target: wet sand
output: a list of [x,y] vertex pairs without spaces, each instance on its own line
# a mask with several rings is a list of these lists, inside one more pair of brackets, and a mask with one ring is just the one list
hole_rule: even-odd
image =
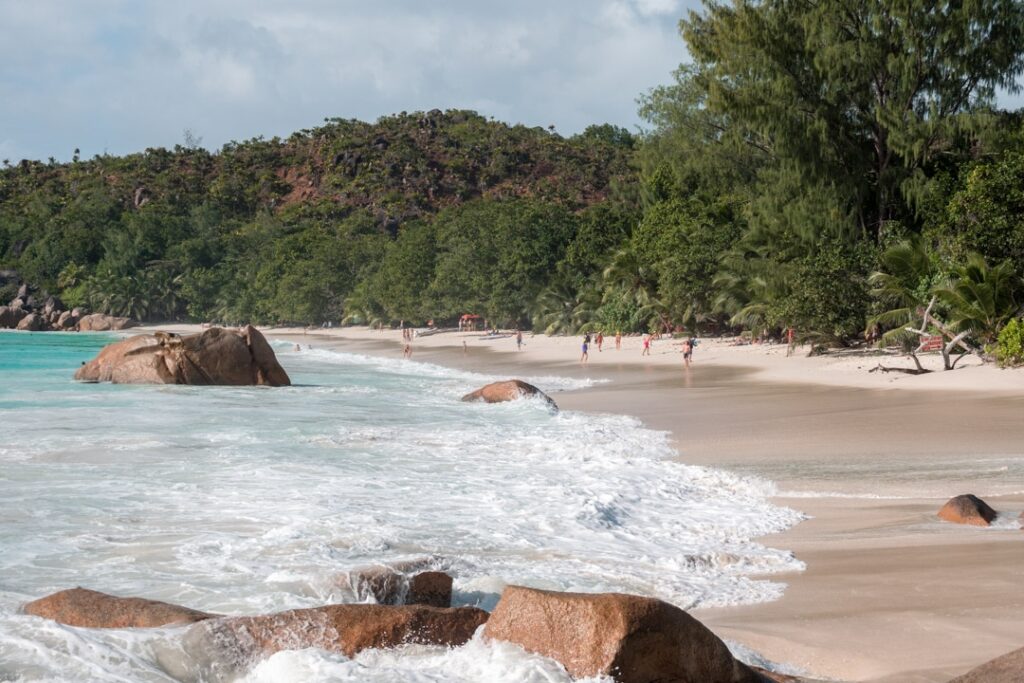
[[[569,375],[612,380],[581,391],[554,395],[563,409],[636,415],[650,427],[671,432],[682,461],[762,476],[777,483],[777,503],[805,512],[810,518],[785,533],[762,539],[767,545],[791,551],[808,566],[805,571],[766,577],[789,584],[781,600],[754,606],[695,610],[693,614],[721,636],[751,648],[773,661],[794,665],[815,676],[840,680],[892,682],[945,681],[1024,643],[1024,535],[1017,518],[1024,506],[1024,391],[952,391],[942,387],[911,391],[766,381],[752,369],[699,361],[687,371],[676,362],[604,355],[585,368],[574,362],[552,362],[535,353],[497,352],[475,346],[465,354],[455,339],[416,345],[414,360],[509,376]],[[934,514],[950,496],[975,492],[1004,514],[993,529],[979,529],[940,522]],[[401,346],[397,332],[372,337],[335,330],[329,338],[308,334],[303,341],[350,351],[399,357]]]

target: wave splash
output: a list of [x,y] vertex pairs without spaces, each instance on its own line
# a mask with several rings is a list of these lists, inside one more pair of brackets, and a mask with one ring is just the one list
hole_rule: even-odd
[[[322,350],[282,352],[279,356],[297,386],[281,389],[73,385],[65,372],[36,371],[0,388],[0,398],[20,423],[47,426],[0,436],[0,679],[175,680],[158,661],[179,646],[176,632],[80,631],[17,614],[21,602],[73,585],[176,602],[215,613],[253,614],[357,599],[338,577],[363,564],[423,558],[456,576],[454,602],[491,608],[506,583],[575,591],[623,591],[660,597],[685,608],[754,603],[779,598],[783,584],[751,576],[803,569],[791,554],[758,544],[757,537],[785,529],[802,518],[797,512],[767,502],[775,488],[767,481],[679,463],[666,434],[647,429],[630,417],[549,412],[540,401],[466,405],[455,399],[491,377],[404,361],[382,361]],[[549,661],[475,641],[453,652],[411,647],[400,652],[365,653],[352,660],[320,652],[280,653],[254,666],[245,680],[289,680],[284,671],[305,672],[303,680],[498,681],[560,680]],[[577,388],[574,380],[531,378],[545,392]]]

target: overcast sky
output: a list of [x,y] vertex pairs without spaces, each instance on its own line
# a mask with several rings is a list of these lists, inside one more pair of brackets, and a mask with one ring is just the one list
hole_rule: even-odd
[[591,123],[609,122],[633,128],[638,123],[635,99],[650,87],[670,81],[672,71],[687,55],[677,31],[678,21],[698,0],[152,0],[0,0],[0,158],[69,158],[77,146],[85,158],[104,151],[117,154],[183,142],[184,129],[192,130],[210,148],[259,135],[285,135],[335,116],[372,120],[389,113],[437,108],[471,108],[504,121],[555,127],[561,134],[575,134]]
[[[507,122],[556,127],[561,134],[575,134],[591,123],[609,122],[635,129],[637,95],[671,80],[671,71],[688,57],[677,32],[678,20],[700,0],[305,0],[0,0],[0,159],[45,158],[69,159],[77,146],[85,157],[104,152],[118,154],[183,142],[186,128],[213,150],[230,140],[279,136],[319,124],[326,116],[371,120],[392,112],[467,107]],[[1003,100],[1004,105],[1022,106],[1020,96]]]

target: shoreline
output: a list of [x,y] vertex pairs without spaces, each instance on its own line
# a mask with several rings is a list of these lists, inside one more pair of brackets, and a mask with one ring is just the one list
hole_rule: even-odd
[[[513,337],[482,341],[476,333],[448,333],[413,340],[413,360],[486,373],[523,377],[551,374],[612,380],[554,396],[564,409],[632,415],[651,428],[670,432],[681,461],[767,478],[780,488],[773,502],[802,511],[810,518],[783,533],[759,539],[765,545],[791,551],[808,566],[805,571],[764,577],[788,584],[781,600],[751,606],[695,610],[695,616],[722,637],[743,644],[771,660],[803,669],[808,675],[849,681],[944,681],[1021,645],[1018,616],[1024,604],[1023,570],[1016,567],[1022,532],[1012,519],[1024,508],[1024,432],[1019,419],[1024,407],[1024,374],[987,367],[895,378],[853,369],[871,360],[786,357],[784,347],[750,348],[708,343],[697,346],[694,367],[684,371],[677,348],[670,340],[656,341],[650,359],[639,358],[639,338],[626,338],[618,354],[611,339],[585,368],[574,362],[577,338],[526,337],[526,351],[516,352]],[[268,336],[371,355],[401,357],[402,343],[398,330],[269,328]],[[973,492],[1007,515],[998,529],[965,528],[939,522],[934,513],[950,496]],[[135,327],[127,333],[164,329],[188,332],[200,326]]]

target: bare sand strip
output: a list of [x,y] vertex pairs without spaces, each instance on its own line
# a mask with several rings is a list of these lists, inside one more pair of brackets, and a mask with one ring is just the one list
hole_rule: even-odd
[[[805,572],[769,577],[789,583],[783,599],[757,606],[697,610],[695,615],[722,637],[742,643],[773,660],[803,667],[809,674],[842,680],[891,682],[944,681],[1024,643],[1024,533],[1015,517],[1024,509],[1024,373],[967,364],[963,370],[919,376],[867,373],[880,359],[788,356],[784,347],[731,346],[717,341],[698,345],[693,366],[684,370],[676,343],[656,340],[651,357],[641,357],[639,338],[625,338],[622,351],[614,351],[614,339],[606,339],[603,352],[592,348],[588,365],[579,365],[579,338],[526,337],[524,351],[516,351],[514,336],[485,341],[479,334],[445,333],[414,340],[414,359],[510,377],[552,374],[612,379],[585,390],[555,395],[562,408],[634,415],[653,428],[672,431],[682,461],[759,475],[778,483],[777,502],[805,512],[812,518],[764,542],[793,552],[808,565]],[[342,350],[401,358],[400,333],[346,328],[329,330],[271,329],[267,335]],[[1006,515],[990,530],[939,523],[934,513],[950,496],[968,492],[981,496]],[[901,365],[899,357],[882,357],[884,365]]]

